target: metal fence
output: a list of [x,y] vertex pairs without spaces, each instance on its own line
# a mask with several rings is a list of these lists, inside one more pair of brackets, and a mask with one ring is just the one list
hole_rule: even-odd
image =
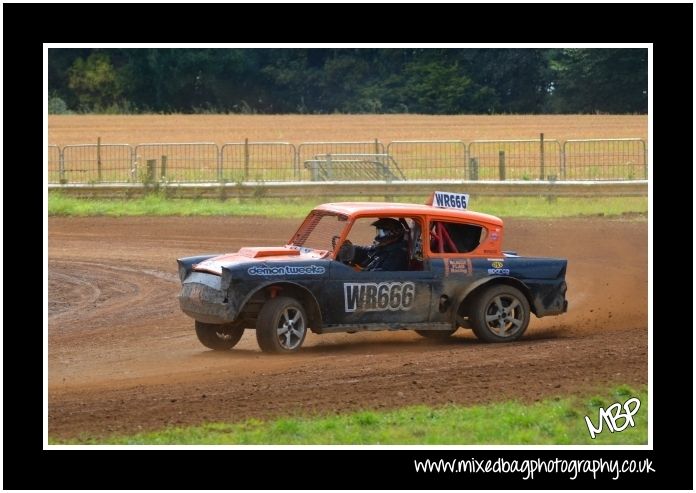
[[62,181],[62,173],[61,152],[59,146],[53,145],[49,145],[48,148],[47,158],[48,162],[48,183],[61,183],[65,181],[64,178]]
[[507,140],[493,141],[483,140],[471,142],[468,147],[469,171],[469,177],[473,180],[550,180],[554,181],[561,179],[561,168],[562,162],[561,147],[558,141],[552,140],[530,139],[532,140]]
[[563,154],[565,158],[565,179],[572,180],[588,179],[593,180],[625,180],[648,179],[647,152],[645,142],[640,139],[588,139],[586,140],[567,140],[563,146]]
[[384,145],[377,140],[372,141],[342,142],[313,142],[301,143],[297,149],[297,156],[296,160],[297,172],[296,179],[302,181],[317,179],[316,166],[316,161],[325,160],[327,155],[332,155],[339,154],[343,155],[360,154],[384,154],[385,150]]
[[406,180],[405,176],[396,162],[389,154],[383,153],[379,154],[375,153],[365,154],[361,153],[345,154],[316,154],[313,159],[306,160],[304,164],[310,171],[312,181],[354,181],[377,180],[390,182],[396,180]]
[[295,165],[296,149],[293,144],[277,142],[252,142],[246,141],[241,143],[227,143],[223,145],[220,152],[221,168],[221,174],[218,181],[232,182],[259,181],[293,181],[298,179],[298,173]]
[[48,183],[152,183],[159,182],[202,183],[316,181],[330,181],[487,180],[557,181],[570,180],[639,180],[648,178],[647,145],[642,139],[596,139],[559,141],[540,139],[523,140],[479,140],[466,143],[462,141],[393,141],[386,146],[378,140],[357,142],[309,142],[296,145],[283,142],[251,142],[227,143],[219,147],[213,143],[145,143],[133,147],[126,144],[68,145],[61,149],[54,145],[48,146]]
[[133,148],[126,144],[113,144],[95,145],[90,144],[86,145],[67,145],[62,150],[62,182],[73,183],[79,182],[86,183],[93,182],[97,183],[106,182],[113,183],[128,182],[132,180],[133,155]]
[[165,181],[170,182],[215,182],[220,180],[219,157],[219,147],[213,143],[155,143],[156,144],[138,144],[135,149],[135,164],[134,168],[137,174],[134,178],[136,181],[147,182]]
[[462,141],[391,141],[386,150],[399,165],[407,179],[413,180],[434,179],[469,179],[465,165],[466,161],[466,144]]

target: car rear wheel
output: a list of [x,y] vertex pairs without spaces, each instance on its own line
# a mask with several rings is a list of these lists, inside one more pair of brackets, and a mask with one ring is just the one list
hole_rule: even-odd
[[244,332],[244,327],[237,323],[225,324],[211,324],[195,321],[195,327],[196,333],[199,340],[203,345],[211,349],[223,351],[228,350],[235,346],[241,338]]
[[450,330],[416,330],[415,332],[421,336],[428,339],[432,339],[443,340],[448,338],[455,333],[457,329]]
[[295,298],[285,297],[277,297],[269,300],[265,303],[258,314],[256,331],[257,341],[262,352],[287,353],[297,351],[304,341],[307,331],[307,316],[303,307]]
[[530,309],[528,301],[521,291],[511,286],[498,284],[484,289],[475,299],[469,319],[474,332],[479,339],[488,342],[509,342],[519,339],[528,327],[530,316]]

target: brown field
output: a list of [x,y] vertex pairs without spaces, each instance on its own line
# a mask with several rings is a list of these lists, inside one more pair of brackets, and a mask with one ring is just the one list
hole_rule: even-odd
[[547,139],[562,140],[588,138],[648,138],[648,115],[463,115],[446,116],[428,115],[119,115],[115,116],[97,115],[53,115],[48,117],[48,143],[58,145],[96,143],[98,137],[102,137],[102,143],[213,142],[218,144],[243,141],[246,137],[252,141],[279,141],[297,143],[312,141],[379,140],[385,142],[396,140],[433,140],[524,139],[537,138],[542,131]]

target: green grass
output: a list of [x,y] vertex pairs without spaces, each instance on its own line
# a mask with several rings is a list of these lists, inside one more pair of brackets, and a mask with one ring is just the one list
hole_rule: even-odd
[[294,202],[287,200],[275,200],[269,199],[247,200],[241,202],[237,199],[229,199],[224,201],[213,199],[170,199],[158,194],[151,194],[137,199],[107,199],[75,198],[56,193],[49,193],[48,208],[49,215],[64,216],[220,216],[259,216],[304,218],[312,206],[306,202]]
[[648,202],[647,197],[603,197],[589,198],[567,197],[477,197],[473,196],[471,200],[471,209],[502,217],[531,218],[552,218],[582,216],[602,216],[615,217],[627,214],[632,215],[636,214],[645,215],[648,211]]
[[[563,398],[553,398],[529,405],[512,402],[470,407],[450,406],[434,408],[424,406],[410,407],[387,412],[365,411],[335,416],[313,417],[289,417],[266,422],[252,419],[237,423],[212,423],[199,426],[169,428],[159,431],[128,436],[120,436],[103,439],[85,436],[79,439],[68,441],[50,440],[51,444],[238,444],[499,444],[647,444],[648,429],[647,422],[648,398],[646,388],[636,390],[626,386],[621,386],[598,395]],[[639,397],[642,406],[634,417],[635,426],[612,434],[606,427],[593,441],[589,435],[584,416],[588,415],[594,424],[598,425],[598,409],[618,402],[622,404],[631,397]]]
[[[58,216],[191,216],[214,215],[253,216],[303,218],[315,206],[323,202],[347,200],[366,200],[347,197],[300,199],[275,199],[267,198],[245,199],[230,198],[226,200],[206,199],[184,199],[168,198],[161,194],[151,194],[141,198],[127,199],[106,199],[76,198],[52,191],[48,197],[48,214]],[[478,197],[472,196],[470,209],[508,218],[551,218],[581,216],[606,216],[613,217],[629,214],[646,215],[648,207],[647,197],[600,197],[596,198],[542,197]],[[395,197],[390,201],[413,203],[423,203],[425,199],[414,197]]]

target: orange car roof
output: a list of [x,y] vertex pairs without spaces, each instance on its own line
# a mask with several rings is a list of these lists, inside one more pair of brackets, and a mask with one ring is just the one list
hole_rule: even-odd
[[466,210],[461,210],[435,207],[428,205],[395,203],[383,202],[339,202],[335,203],[327,203],[319,205],[315,209],[338,213],[353,217],[357,215],[381,215],[385,216],[402,215],[426,215],[442,219],[451,219],[468,220],[502,226],[504,222],[499,218],[492,215]]

